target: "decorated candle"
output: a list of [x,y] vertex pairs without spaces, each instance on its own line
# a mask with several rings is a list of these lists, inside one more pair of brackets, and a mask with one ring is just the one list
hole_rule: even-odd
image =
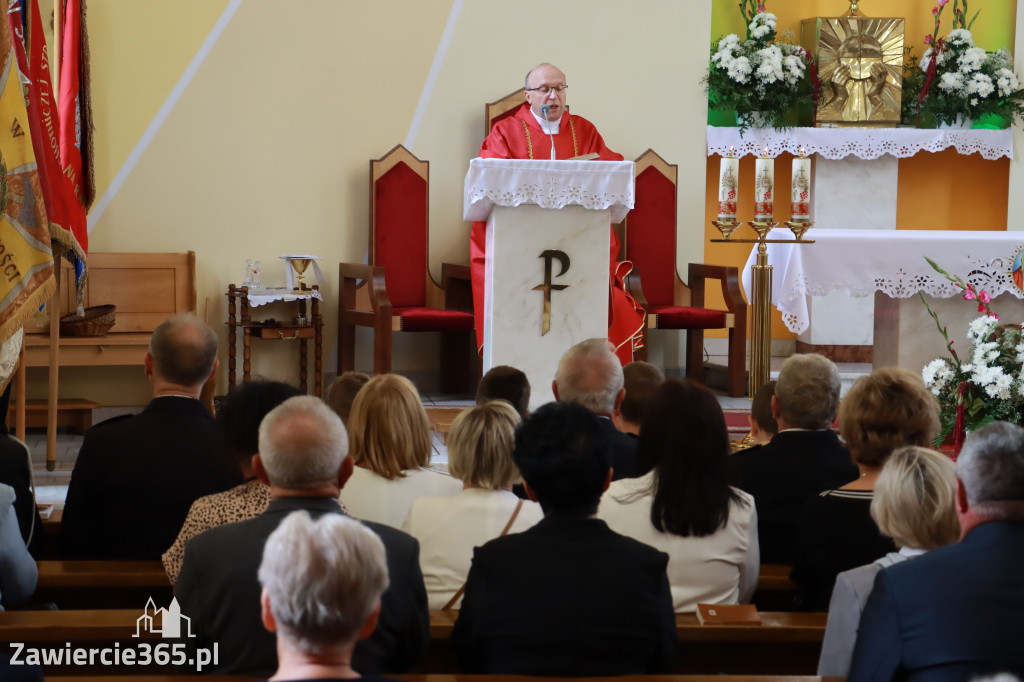
[[765,146],[764,157],[756,159],[755,174],[755,203],[754,207],[755,221],[769,222],[773,220],[774,206],[774,159],[769,157],[769,149]]
[[800,147],[800,157],[793,160],[791,190],[792,195],[791,204],[791,221],[810,221],[811,181],[810,173],[811,169],[810,159],[804,157],[804,148]]
[[738,166],[738,160],[734,155],[734,148],[730,146],[730,152],[729,156],[721,158],[720,165],[718,207],[718,221],[735,221],[737,217]]

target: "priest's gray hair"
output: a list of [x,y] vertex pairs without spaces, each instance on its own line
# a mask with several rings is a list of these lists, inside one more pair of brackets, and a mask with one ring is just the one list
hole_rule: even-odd
[[355,642],[361,629],[376,607],[389,582],[384,544],[377,535],[359,522],[342,514],[327,513],[314,522],[306,511],[297,511],[290,514],[267,539],[257,577],[269,599],[271,612],[276,622],[278,635],[299,651],[314,654]]
[[340,417],[321,399],[311,396],[296,396],[285,401],[266,415],[260,425],[258,442],[260,459],[271,483],[282,488],[297,490],[311,490],[336,481],[341,466],[348,453],[348,437]]
[[613,345],[606,338],[591,338],[577,344],[570,348],[561,358],[555,376],[559,401],[579,404],[597,414],[610,417],[614,409],[616,400],[625,383],[621,363],[615,354]]
[[839,402],[841,383],[837,367],[831,360],[816,354],[796,354],[787,359],[780,370],[775,389],[775,394],[781,414],[790,427],[813,429],[829,428],[836,414]]
[[969,506],[983,512],[991,512],[1000,507],[998,503],[1015,502],[1018,508],[1024,500],[1024,428],[1007,422],[994,422],[972,433],[967,439],[957,461],[957,476],[963,484]]

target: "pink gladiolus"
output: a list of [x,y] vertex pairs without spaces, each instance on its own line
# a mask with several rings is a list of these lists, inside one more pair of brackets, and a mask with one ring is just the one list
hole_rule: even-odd
[[948,4],[949,0],[938,0],[938,7],[941,8]]
[[972,300],[976,298],[975,292],[969,288],[964,290],[963,297],[964,300]]
[[939,8],[938,7],[934,7],[932,11],[933,15],[937,15],[939,10]]
[[933,36],[931,35],[927,35],[924,40],[924,44],[929,45],[931,45],[933,41]]
[[978,295],[978,300],[983,303],[990,303],[991,299],[990,295],[983,289]]

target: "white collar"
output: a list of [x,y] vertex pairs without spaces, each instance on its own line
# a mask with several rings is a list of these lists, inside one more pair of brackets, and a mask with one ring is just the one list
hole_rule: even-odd
[[898,553],[906,558],[913,558],[925,554],[928,550],[906,547],[900,547]]
[[557,121],[547,121],[543,118],[539,116],[530,108],[531,113],[537,121],[543,131],[547,134],[559,134],[561,117],[561,115]]

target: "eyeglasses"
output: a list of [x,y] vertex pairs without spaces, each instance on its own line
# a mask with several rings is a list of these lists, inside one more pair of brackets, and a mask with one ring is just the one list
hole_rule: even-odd
[[526,88],[527,91],[536,91],[543,95],[548,95],[552,90],[559,94],[566,90],[568,86],[564,84],[553,86],[544,85],[534,88]]

